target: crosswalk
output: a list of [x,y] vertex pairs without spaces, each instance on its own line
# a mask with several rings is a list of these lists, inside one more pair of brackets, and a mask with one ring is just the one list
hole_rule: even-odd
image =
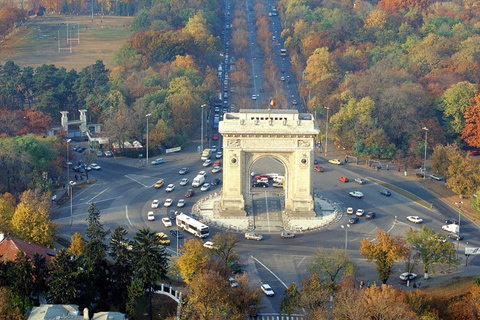
[[272,314],[259,314],[255,317],[251,318],[251,320],[303,320],[306,318],[302,315],[297,315],[295,314],[287,316],[286,315]]

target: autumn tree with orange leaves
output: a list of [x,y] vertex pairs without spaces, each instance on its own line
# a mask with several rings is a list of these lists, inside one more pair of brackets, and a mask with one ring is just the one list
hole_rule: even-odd
[[472,147],[480,147],[480,94],[477,94],[472,100],[472,104],[466,108],[464,113],[465,123],[464,127],[461,133],[462,139]]

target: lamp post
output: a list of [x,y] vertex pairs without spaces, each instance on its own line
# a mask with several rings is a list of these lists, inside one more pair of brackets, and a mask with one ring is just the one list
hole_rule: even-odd
[[70,190],[70,211],[71,215],[70,228],[71,234],[73,235],[72,231],[73,221],[73,202],[72,198],[73,194],[72,187],[77,183],[73,181],[69,181],[68,187]]
[[[66,140],[67,150],[67,181],[71,181],[69,179],[69,169],[70,171],[69,167],[70,165],[69,156],[69,143],[71,140],[72,139],[68,139]],[[67,194],[68,196],[70,192],[68,188],[67,190]]]
[[149,118],[151,115],[150,113],[146,115],[147,122],[147,126],[146,131],[147,129],[146,138],[146,162],[145,166],[147,167],[148,166],[149,148],[149,132],[148,128]]
[[346,224],[346,226],[342,225],[341,226],[342,229],[345,229],[346,234],[345,235],[345,254],[347,250],[348,240],[348,230],[350,226],[349,224]]
[[463,201],[458,201],[460,202],[455,202],[458,208],[458,215],[459,213],[458,220],[458,236],[459,238],[457,238],[457,248],[456,253],[458,259],[458,254],[460,238],[461,233],[460,234],[461,217],[461,208],[463,204]]
[[204,117],[203,110],[205,106],[206,108],[206,104],[202,104],[204,105],[201,105],[201,152],[203,152],[204,148],[203,149],[204,132]]
[[424,171],[423,173],[424,179],[424,183],[426,179],[426,165],[427,149],[427,138],[428,128],[424,127],[421,129],[425,130],[425,146],[424,163],[424,169],[423,167]]
[[328,124],[329,116],[329,107],[325,107],[323,108],[327,110],[326,128],[326,133],[325,150],[325,156],[327,156],[328,148],[328,126],[329,122]]

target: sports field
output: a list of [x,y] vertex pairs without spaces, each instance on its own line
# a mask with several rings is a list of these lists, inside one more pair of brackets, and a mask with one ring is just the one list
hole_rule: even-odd
[[[106,16],[95,16],[92,23],[92,16],[76,16],[48,15],[29,22],[24,28],[9,39],[0,43],[0,64],[3,65],[7,61],[13,61],[22,68],[28,66],[36,67],[46,64],[53,64],[57,67],[64,67],[68,70],[73,69],[79,71],[84,67],[92,64],[101,59],[108,68],[112,68],[112,53],[122,44],[134,35],[130,30],[131,17]],[[71,40],[67,42],[67,31]]]

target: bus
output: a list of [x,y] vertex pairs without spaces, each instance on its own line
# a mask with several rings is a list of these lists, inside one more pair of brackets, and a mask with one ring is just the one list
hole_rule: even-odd
[[197,220],[196,220],[191,217],[187,215],[182,213],[182,214],[176,216],[176,222],[177,226],[199,238],[205,238],[209,236],[209,227],[206,225]]

